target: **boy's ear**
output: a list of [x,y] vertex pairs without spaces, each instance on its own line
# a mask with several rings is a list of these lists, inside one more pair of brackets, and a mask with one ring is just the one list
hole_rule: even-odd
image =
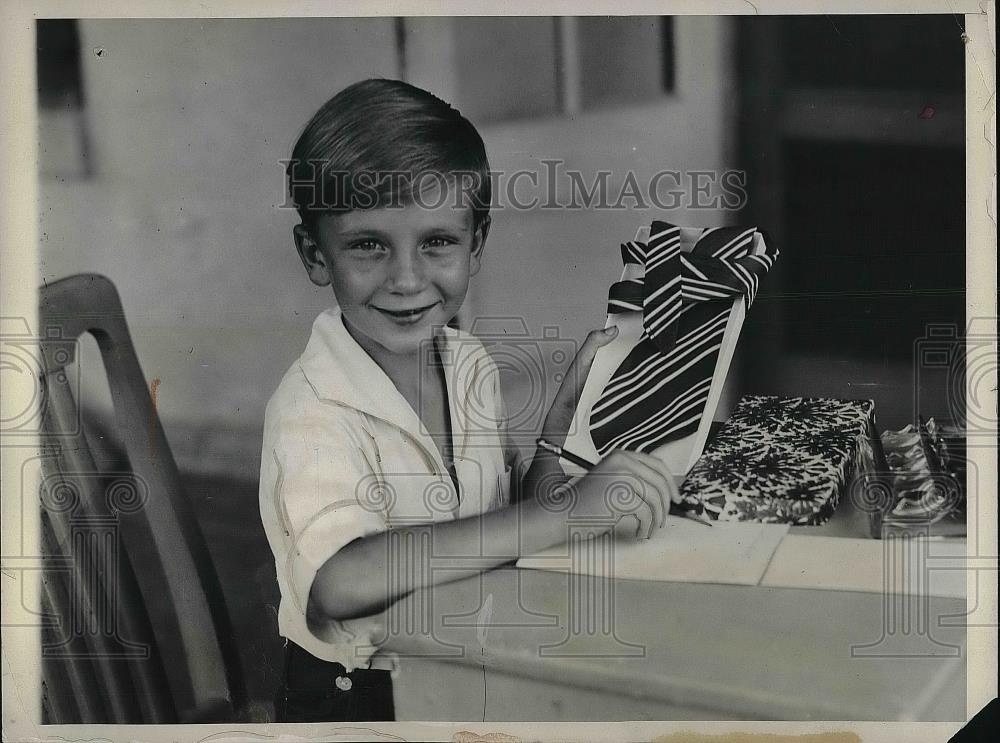
[[293,234],[297,250],[311,282],[318,286],[328,286],[331,282],[326,260],[317,242],[312,238],[307,229],[302,223],[293,227]]
[[470,260],[470,275],[475,276],[481,268],[481,262],[490,228],[491,224],[491,218],[487,216],[478,227],[474,236]]

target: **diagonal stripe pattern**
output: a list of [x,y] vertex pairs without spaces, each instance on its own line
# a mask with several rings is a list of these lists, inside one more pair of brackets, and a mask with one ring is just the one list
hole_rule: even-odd
[[611,378],[590,413],[590,432],[600,456],[618,448],[646,452],[696,431],[705,406],[734,297],[744,295],[748,309],[759,289],[760,279],[776,261],[779,251],[766,248],[762,255],[753,255],[757,228],[723,227],[703,230],[690,253],[682,252],[680,227],[659,220],[651,225],[648,243],[630,241],[621,245],[622,260],[644,267],[644,278],[617,281],[609,292],[608,313],[643,312],[643,335]]

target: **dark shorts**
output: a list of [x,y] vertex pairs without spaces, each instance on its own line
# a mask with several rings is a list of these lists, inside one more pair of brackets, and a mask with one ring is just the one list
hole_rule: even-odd
[[289,640],[286,647],[283,680],[276,699],[276,722],[376,721],[395,721],[395,716],[390,671],[357,669],[348,674],[343,665],[320,660]]

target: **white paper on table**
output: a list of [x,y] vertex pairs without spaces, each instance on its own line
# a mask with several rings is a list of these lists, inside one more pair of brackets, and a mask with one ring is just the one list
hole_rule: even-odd
[[[620,332],[615,339],[598,351],[587,379],[564,446],[568,450],[594,462],[600,458],[588,428],[591,410],[617,368],[640,339],[643,330],[641,312],[627,312],[608,316],[605,327],[617,325]],[[668,443],[651,452],[663,461],[679,480],[683,478],[701,455],[719,404],[727,375],[746,314],[746,303],[742,295],[733,299],[733,307],[726,325],[707,400],[698,429],[686,437]],[[681,228],[681,249],[688,253],[702,232],[702,228]],[[632,264],[627,264],[620,279],[642,277],[642,269]],[[562,467],[567,474],[577,476],[584,474],[583,469],[561,459]],[[765,251],[765,243],[759,231],[755,237],[753,254],[762,255]],[[648,241],[649,227],[643,227],[638,231],[635,240],[642,242]]]
[[[519,560],[516,567],[585,574],[618,579],[756,585],[760,582],[779,544],[788,531],[788,525],[741,522],[716,522],[710,527],[680,517],[668,516],[666,525],[647,540],[615,536],[612,559],[590,559],[583,557],[588,543],[563,544]],[[625,519],[622,523],[635,524],[634,520]]]

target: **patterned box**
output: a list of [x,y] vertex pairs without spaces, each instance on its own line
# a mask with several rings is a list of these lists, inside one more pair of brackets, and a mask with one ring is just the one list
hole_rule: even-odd
[[689,473],[680,490],[686,508],[719,520],[818,525],[827,522],[857,475],[874,470],[876,441],[873,401],[814,398],[785,398],[749,395],[742,398],[731,416]]
[[[952,522],[965,523],[964,472],[961,467],[962,457],[956,457],[952,452],[952,446],[960,450],[961,439],[943,429],[932,418],[925,422],[921,420],[916,427],[909,425],[898,431],[884,431],[880,439],[886,456],[894,500],[892,509],[885,514],[885,523],[894,527],[925,526],[947,519]],[[952,445],[946,439],[951,437]]]

